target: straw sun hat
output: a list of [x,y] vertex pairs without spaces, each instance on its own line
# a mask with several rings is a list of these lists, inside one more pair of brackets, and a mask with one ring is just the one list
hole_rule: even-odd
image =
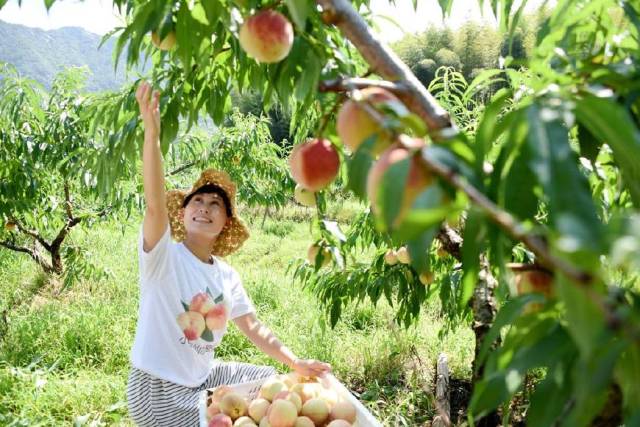
[[240,248],[244,241],[248,239],[249,233],[248,229],[237,215],[236,210],[236,187],[226,172],[208,169],[203,171],[201,175],[190,190],[171,190],[166,193],[167,204],[171,234],[175,241],[180,242],[184,240],[186,236],[186,232],[183,221],[180,216],[180,210],[183,206],[184,200],[189,196],[205,185],[215,185],[222,189],[226,194],[228,198],[231,215],[228,219],[226,224],[212,246],[211,253],[213,255],[222,257],[231,254]]

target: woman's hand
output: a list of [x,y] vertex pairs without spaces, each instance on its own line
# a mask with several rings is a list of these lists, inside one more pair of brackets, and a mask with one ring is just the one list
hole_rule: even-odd
[[298,374],[302,376],[310,376],[321,377],[327,373],[331,372],[331,366],[327,363],[311,359],[299,359],[295,358],[292,364],[291,368]]
[[145,81],[141,81],[136,91],[136,100],[137,100],[144,125],[145,133],[152,137],[154,140],[160,137],[160,120],[159,103],[160,91],[152,91],[150,84]]

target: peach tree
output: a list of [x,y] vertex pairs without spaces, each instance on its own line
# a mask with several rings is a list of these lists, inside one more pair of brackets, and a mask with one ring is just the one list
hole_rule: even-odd
[[[310,250],[311,263],[298,266],[294,274],[319,295],[335,324],[345,303],[386,298],[396,309],[398,321],[408,324],[416,319],[426,298],[438,297],[449,320],[470,323],[475,331],[474,391],[468,412],[471,423],[500,407],[507,420],[510,399],[523,389],[526,376],[535,374],[535,386],[527,391],[529,425],[588,425],[606,409],[631,426],[640,421],[640,312],[638,290],[640,239],[640,110],[637,53],[640,48],[640,10],[635,2],[606,0],[561,0],[544,21],[529,61],[503,57],[502,68],[482,73],[466,88],[453,73],[441,72],[430,93],[388,47],[376,38],[363,18],[368,2],[339,0],[264,2],[256,0],[152,1],[114,0],[127,17],[126,25],[113,31],[118,37],[116,57],[125,51],[127,66],[136,66],[141,55],[153,63],[151,81],[163,90],[161,144],[167,153],[182,126],[191,127],[204,113],[220,125],[228,115],[232,90],[261,92],[265,108],[277,101],[291,113],[295,148],[290,159],[292,175],[302,189],[311,192],[319,214],[314,222],[317,238]],[[97,159],[99,182],[118,179],[119,169],[106,166],[135,156],[138,121],[130,99],[114,103],[96,126],[111,134]],[[345,188],[370,205],[346,230],[326,215],[326,186],[338,173]],[[527,1],[490,2],[502,30],[513,35]],[[358,262],[357,251],[374,249],[371,262]],[[449,12],[453,0],[438,0],[443,13]],[[486,88],[500,87],[486,103]]]
[[22,77],[9,65],[3,64],[0,91],[0,120],[1,124],[0,157],[0,218],[4,226],[0,232],[0,247],[27,255],[40,266],[45,273],[64,274],[64,287],[79,277],[97,278],[107,273],[98,268],[81,248],[69,240],[69,232],[78,225],[90,226],[108,216],[116,215],[120,209],[131,205],[136,202],[126,195],[129,191],[127,183],[111,188],[112,198],[100,198],[95,190],[96,180],[92,171],[94,157],[104,148],[100,140],[90,136],[89,121],[83,116],[88,112],[87,98],[81,91],[85,75],[81,69],[72,69],[58,75],[52,84],[51,90],[47,91],[35,81]]

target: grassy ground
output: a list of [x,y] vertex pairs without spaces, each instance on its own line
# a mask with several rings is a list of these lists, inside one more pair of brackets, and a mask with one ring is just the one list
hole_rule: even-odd
[[[71,239],[86,248],[92,261],[109,272],[109,277],[98,281],[82,281],[61,292],[59,283],[45,278],[26,256],[0,249],[0,425],[132,425],[127,413],[125,392],[129,353],[135,330],[138,300],[136,243],[140,220],[134,218],[127,224],[105,223],[86,230],[74,229]],[[428,306],[419,323],[408,330],[400,329],[392,323],[392,310],[387,305],[348,307],[335,330],[325,327],[318,303],[285,273],[291,259],[304,255],[309,242],[308,210],[297,207],[262,223],[262,212],[244,210],[244,216],[251,219],[252,237],[242,250],[227,260],[239,271],[263,321],[297,354],[330,362],[338,379],[360,394],[361,399],[386,426],[422,426],[433,416],[432,373],[437,354],[444,350],[450,355],[450,367],[456,377],[468,377],[473,350],[473,337],[469,329],[456,330],[439,340],[438,333],[442,325],[437,316],[438,306]],[[266,358],[233,327],[216,352],[219,358],[284,367]],[[333,207],[334,215],[347,221],[355,206],[347,202],[346,207]]]

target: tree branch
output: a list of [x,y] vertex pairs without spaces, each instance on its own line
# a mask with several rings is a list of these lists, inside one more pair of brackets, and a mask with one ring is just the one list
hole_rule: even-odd
[[[325,21],[335,24],[354,45],[369,64],[375,73],[390,81],[398,82],[407,88],[406,92],[397,94],[408,108],[422,118],[431,131],[454,127],[448,112],[442,108],[411,71],[390,48],[381,42],[354,8],[348,0],[316,0],[322,7]],[[432,137],[437,139],[435,132]]]
[[65,210],[69,219],[73,219],[71,199],[68,182],[65,179],[64,185],[65,205]]
[[15,223],[18,230],[29,236],[33,237],[36,240],[46,249],[51,252],[51,245],[42,238],[37,232],[38,231],[30,230],[26,229],[17,219],[13,218],[10,219]]
[[[364,20],[347,0],[317,0],[325,12],[325,20],[337,25],[377,73],[385,78],[395,81],[406,88],[405,96],[401,97],[409,109],[425,120],[431,131],[453,126],[447,113],[417,79],[399,58],[373,34]],[[542,263],[558,270],[575,281],[583,284],[591,282],[592,278],[589,274],[576,268],[572,265],[550,253],[544,241],[538,237],[532,235],[507,212],[501,209],[474,187],[466,182],[457,174],[431,156],[428,147],[423,149],[421,158],[427,167],[459,190],[467,194],[472,201],[480,206],[492,220],[518,241],[522,241],[538,256]],[[368,113],[375,117],[380,117],[376,110],[364,105]]]
[[26,247],[15,245],[14,243],[7,241],[0,241],[0,245],[8,249],[28,254],[37,264],[41,266],[46,273],[50,273],[54,271],[53,267],[44,259],[36,249],[31,249]]
[[524,225],[518,222],[510,213],[503,210],[492,201],[474,187],[466,182],[459,174],[439,162],[433,157],[429,146],[422,149],[421,156],[423,163],[440,177],[457,189],[463,192],[478,206],[484,211],[491,220],[503,229],[516,240],[521,241],[534,252],[542,264],[561,272],[575,282],[582,284],[590,284],[593,280],[592,275],[575,267],[561,258],[554,255],[549,251],[545,241],[540,237],[528,233]]

